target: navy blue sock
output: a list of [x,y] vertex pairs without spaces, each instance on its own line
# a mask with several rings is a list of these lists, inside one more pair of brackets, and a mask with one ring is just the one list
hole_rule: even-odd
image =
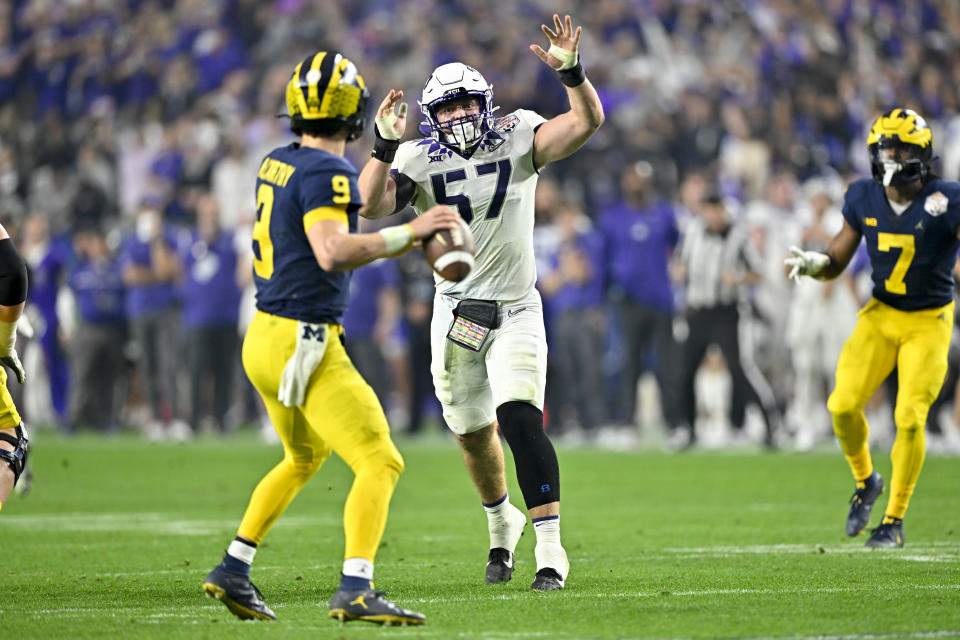
[[345,590],[364,590],[372,588],[372,583],[365,578],[354,576],[341,575],[340,589]]
[[250,569],[250,565],[243,561],[234,557],[226,553],[220,565],[226,572],[245,576],[249,576]]

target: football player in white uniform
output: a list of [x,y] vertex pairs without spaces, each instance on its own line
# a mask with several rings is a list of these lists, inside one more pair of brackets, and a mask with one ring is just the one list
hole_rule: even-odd
[[470,226],[476,242],[475,265],[467,278],[456,283],[437,278],[432,332],[432,374],[447,426],[457,435],[463,459],[487,512],[490,536],[486,581],[490,584],[509,581],[514,567],[513,553],[527,520],[525,515],[508,501],[503,452],[496,430],[498,424],[514,455],[518,482],[535,529],[537,570],[532,590],[562,589],[570,567],[559,536],[559,470],[555,450],[543,430],[543,408],[547,353],[541,302],[537,289],[533,242],[534,196],[539,169],[578,150],[602,124],[604,116],[600,100],[577,59],[581,28],[554,14],[553,28],[541,26],[551,45],[547,51],[534,44],[529,48],[557,73],[566,87],[571,109],[547,121],[535,112],[520,109],[497,119],[491,87],[477,70],[459,62],[439,66],[426,82],[420,101],[425,137],[400,144],[406,122],[406,104],[400,104],[403,92],[391,90],[378,109],[375,148],[358,181],[370,218],[389,215],[412,203],[418,214],[439,203],[455,206]]

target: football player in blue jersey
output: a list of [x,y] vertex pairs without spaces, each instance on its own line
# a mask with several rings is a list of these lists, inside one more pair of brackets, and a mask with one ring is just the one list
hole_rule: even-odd
[[896,439],[891,453],[892,473],[889,500],[882,520],[865,544],[869,547],[894,548],[904,545],[903,521],[925,457],[924,427],[930,406],[937,397],[945,376],[954,315],[952,271],[960,244],[960,184],[942,180],[931,173],[933,134],[922,117],[910,109],[896,108],[875,119],[867,138],[873,177],[853,182],[847,190],[843,207],[844,227],[832,240],[825,254],[791,247],[792,256],[785,261],[794,280],[803,274],[821,280],[832,279],[842,272],[864,238],[872,267],[873,291],[841,353],[836,370],[836,386],[828,400],[833,426],[857,484],[846,520],[846,535],[855,537],[868,526],[873,503],[884,490],[883,478],[874,470],[868,446],[868,429],[863,408],[878,386],[897,367],[899,386],[895,407]]
[[357,234],[357,215],[363,208],[356,181],[357,171],[343,156],[346,142],[357,139],[363,131],[368,93],[357,67],[339,53],[321,51],[298,63],[285,90],[292,130],[302,140],[272,151],[261,163],[256,182],[257,220],[253,230],[254,275],[258,310],[245,335],[242,351],[243,368],[262,397],[284,449],[284,458],[256,486],[236,536],[221,562],[207,577],[202,586],[207,595],[218,598],[240,619],[276,619],[248,575],[258,545],[298,492],[334,450],[356,474],[344,507],[345,553],[340,587],[330,602],[329,615],[341,621],[358,620],[392,624],[424,624],[424,615],[398,607],[373,587],[373,561],[385,526],[391,495],[405,464],[390,437],[388,424],[376,395],[357,372],[343,348],[341,323],[348,297],[350,270],[379,258],[396,255],[438,230],[456,227],[459,215],[446,206],[434,207],[410,224],[388,227],[376,233]]
[[[7,373],[3,367],[10,368],[22,385],[26,377],[15,348],[18,321],[22,315],[27,293],[27,273],[25,264],[4,227],[0,224],[0,365],[0,420],[0,509],[23,474],[26,466],[29,443],[21,418],[7,388]],[[25,484],[21,483],[19,491],[23,492]]]

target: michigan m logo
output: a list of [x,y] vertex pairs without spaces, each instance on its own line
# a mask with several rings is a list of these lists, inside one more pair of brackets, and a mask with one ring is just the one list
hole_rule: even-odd
[[325,339],[325,335],[327,327],[324,325],[311,324],[303,323],[303,333],[302,338],[305,340],[313,340],[317,342],[323,342]]

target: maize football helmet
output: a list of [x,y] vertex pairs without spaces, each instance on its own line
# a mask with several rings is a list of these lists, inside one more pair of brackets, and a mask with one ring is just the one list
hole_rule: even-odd
[[933,142],[932,132],[923,118],[913,110],[896,108],[878,117],[871,127],[867,141],[871,162],[871,168],[874,179],[885,186],[909,184],[917,180],[926,181],[930,173],[930,164],[932,160]]
[[[476,69],[462,63],[456,62],[442,65],[434,70],[423,89],[419,105],[425,119],[420,126],[420,131],[442,143],[452,145],[465,150],[477,143],[493,126],[493,113],[499,108],[493,105],[493,94],[492,87]],[[441,124],[438,120],[436,113],[437,107],[449,100],[460,99],[472,96],[478,98],[480,105],[479,113],[448,120]]]
[[298,134],[305,131],[322,135],[332,135],[343,128],[347,131],[347,141],[355,140],[362,135],[366,119],[366,110],[369,94],[364,81],[355,64],[337,52],[320,51],[306,58],[296,66],[286,88],[286,101],[293,131]]

